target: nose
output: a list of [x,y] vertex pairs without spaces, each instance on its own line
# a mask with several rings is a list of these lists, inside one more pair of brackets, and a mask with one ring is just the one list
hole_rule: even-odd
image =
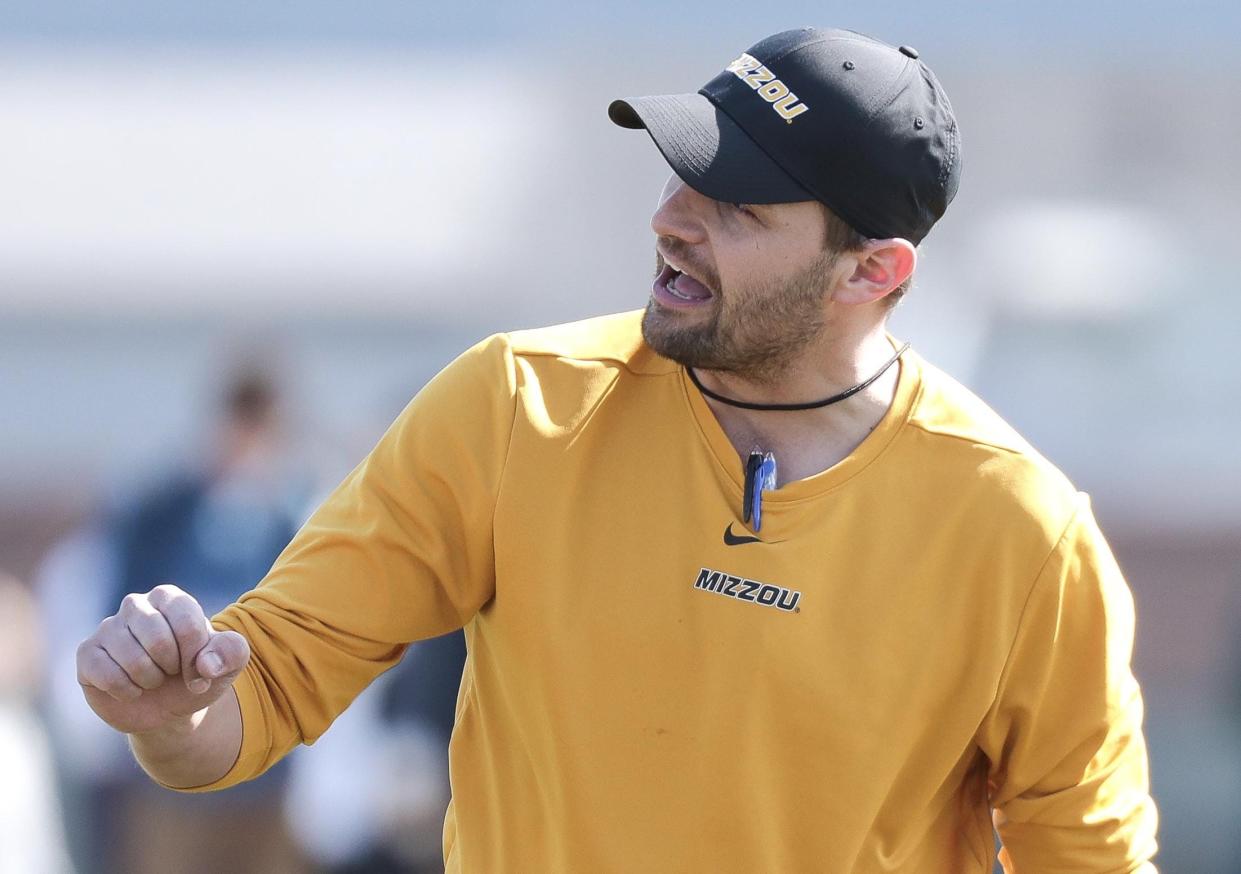
[[708,199],[684,183],[680,178],[673,174],[664,185],[657,207],[651,219],[651,226],[656,235],[662,237],[675,237],[687,243],[699,243],[705,241],[702,206]]

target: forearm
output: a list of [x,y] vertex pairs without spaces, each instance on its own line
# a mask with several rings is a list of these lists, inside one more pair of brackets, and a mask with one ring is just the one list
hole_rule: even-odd
[[208,707],[190,716],[148,732],[129,734],[130,744],[137,761],[152,779],[168,788],[185,789],[206,785],[219,779],[229,771],[239,756],[242,739],[242,723],[239,703],[235,690],[231,687]]

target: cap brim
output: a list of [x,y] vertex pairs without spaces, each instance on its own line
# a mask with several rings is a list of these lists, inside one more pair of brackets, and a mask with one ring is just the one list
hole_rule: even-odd
[[646,130],[672,169],[685,183],[706,196],[719,201],[760,204],[806,201],[816,199],[793,179],[734,122],[701,93],[642,97],[613,101],[607,110],[611,120],[621,127]]

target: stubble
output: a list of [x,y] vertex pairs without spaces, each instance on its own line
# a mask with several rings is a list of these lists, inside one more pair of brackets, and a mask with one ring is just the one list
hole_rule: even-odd
[[[806,268],[789,279],[775,280],[754,287],[721,289],[718,282],[712,288],[716,295],[711,314],[705,320],[662,307],[653,300],[649,301],[641,323],[644,339],[657,353],[689,368],[730,372],[753,382],[770,384],[778,380],[824,329],[823,301],[835,256],[826,252]],[[657,254],[657,274],[664,268],[663,259]]]

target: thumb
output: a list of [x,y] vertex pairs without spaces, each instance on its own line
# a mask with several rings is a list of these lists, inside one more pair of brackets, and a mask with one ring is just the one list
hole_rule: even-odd
[[200,676],[215,684],[220,683],[226,687],[245,667],[249,660],[250,650],[248,643],[242,635],[233,631],[212,632],[207,644],[198,654],[195,659],[195,668]]

